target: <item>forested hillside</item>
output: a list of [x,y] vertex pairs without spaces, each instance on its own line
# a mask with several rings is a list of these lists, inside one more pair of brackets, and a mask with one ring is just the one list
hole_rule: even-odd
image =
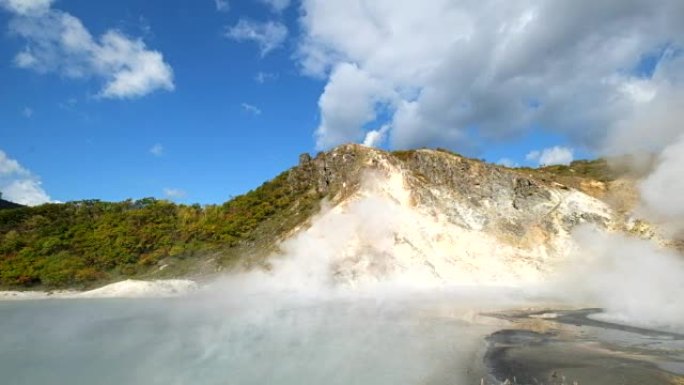
[[[262,240],[274,237],[294,226],[314,209],[319,199],[306,195],[307,186],[287,183],[287,173],[283,173],[260,187],[221,205],[202,206],[198,205],[186,206],[152,198],[114,203],[94,200],[5,209],[0,211],[0,287],[86,287],[96,282],[114,280],[123,276],[142,276],[165,268],[166,261],[179,261],[217,254],[216,266],[228,265],[236,254],[232,251],[242,246],[258,245]],[[177,274],[172,263],[168,275]]]

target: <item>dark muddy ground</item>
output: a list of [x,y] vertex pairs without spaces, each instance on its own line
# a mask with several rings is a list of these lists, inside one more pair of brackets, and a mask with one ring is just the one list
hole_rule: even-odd
[[582,309],[582,310],[518,312],[486,314],[490,316],[507,320],[513,323],[510,329],[500,330],[487,337],[488,346],[484,356],[484,363],[489,375],[489,383],[500,383],[508,381],[512,384],[529,385],[575,385],[641,385],[684,384],[684,335],[611,323],[588,318],[593,314],[599,313],[601,309]]

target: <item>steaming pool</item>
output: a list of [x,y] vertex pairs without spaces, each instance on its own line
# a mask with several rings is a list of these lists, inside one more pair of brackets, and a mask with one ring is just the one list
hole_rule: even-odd
[[240,303],[219,303],[185,299],[125,299],[53,300],[0,302],[0,370],[3,384],[335,384],[390,384],[453,383],[475,359],[482,337],[492,330],[491,326],[475,325],[443,315],[426,316],[429,309],[406,308],[399,304],[389,304],[372,301],[337,301],[318,303],[300,301],[274,306],[271,300],[251,297]]
[[[517,372],[522,384],[540,376],[548,376],[548,384],[563,382],[552,382],[551,369],[561,365],[574,378],[585,378],[606,371],[607,375],[591,383],[604,384],[615,383],[608,366],[625,366],[636,381],[623,383],[659,384],[676,383],[679,356],[668,356],[659,367],[652,358],[637,361],[639,350],[659,343],[669,351],[684,351],[684,346],[678,339],[654,335],[646,337],[608,327],[582,326],[580,316],[565,324],[520,313],[499,312],[494,316],[479,316],[480,311],[462,299],[422,297],[398,300],[367,298],[308,299],[257,295],[229,300],[198,298],[157,299],[83,299],[0,302],[0,371],[3,384],[408,384],[494,384]],[[588,371],[571,369],[573,362],[594,367]],[[606,346],[621,347],[610,354],[606,352]]]

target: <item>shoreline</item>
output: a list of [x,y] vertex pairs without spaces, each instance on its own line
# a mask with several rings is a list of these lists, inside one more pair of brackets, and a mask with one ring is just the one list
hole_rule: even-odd
[[600,309],[587,308],[570,310],[548,309],[541,311],[505,312],[489,316],[508,320],[512,324],[486,337],[487,348],[483,358],[489,377],[498,383],[508,381],[527,384],[538,383],[554,384],[589,383],[604,385],[619,383],[630,385],[648,384],[659,385],[679,384],[684,378],[684,369],[681,365],[682,360],[681,349],[684,343],[684,335],[670,332],[595,320],[589,316],[599,313]]
[[149,280],[137,280],[129,279],[110,284],[90,290],[83,291],[71,290],[41,291],[0,291],[0,301],[46,300],[51,299],[120,298],[164,298],[181,296],[200,289],[198,283],[194,281],[185,279]]

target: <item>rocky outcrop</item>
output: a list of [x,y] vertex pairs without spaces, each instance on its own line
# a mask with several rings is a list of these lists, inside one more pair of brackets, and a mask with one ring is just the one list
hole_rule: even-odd
[[[616,229],[616,215],[607,204],[577,189],[523,171],[501,167],[440,150],[425,149],[391,153],[358,145],[345,145],[312,158],[307,155],[300,156],[300,165],[290,171],[288,178],[293,183],[306,184],[311,192],[327,197],[330,208],[311,220],[308,227],[300,229],[285,243],[291,254],[303,253],[290,246],[310,236],[325,243],[320,247],[331,251],[331,274],[339,280],[352,282],[382,275],[418,274],[427,279],[435,279],[446,282],[505,281],[538,277],[548,271],[553,262],[567,257],[574,247],[571,231],[584,223],[609,231]],[[325,244],[326,238],[335,239],[331,244]]]
[[[512,231],[514,235],[520,235],[525,225],[534,222],[545,228],[554,228],[549,222],[558,210],[571,216],[561,220],[564,229],[568,230],[580,223],[589,222],[605,227],[610,225],[612,211],[602,202],[577,190],[555,182],[537,179],[518,170],[510,169],[467,158],[440,150],[424,149],[399,153],[391,153],[358,145],[349,144],[311,158],[308,154],[300,155],[300,165],[289,172],[292,183],[307,183],[316,192],[327,196],[334,202],[339,202],[359,189],[364,173],[375,170],[385,174],[392,172],[400,173],[415,205],[431,207],[454,206],[448,213],[451,221],[464,227],[482,229],[498,226]],[[481,219],[473,223],[472,218],[467,220],[464,211],[481,213]],[[457,203],[459,208],[448,203]]]

